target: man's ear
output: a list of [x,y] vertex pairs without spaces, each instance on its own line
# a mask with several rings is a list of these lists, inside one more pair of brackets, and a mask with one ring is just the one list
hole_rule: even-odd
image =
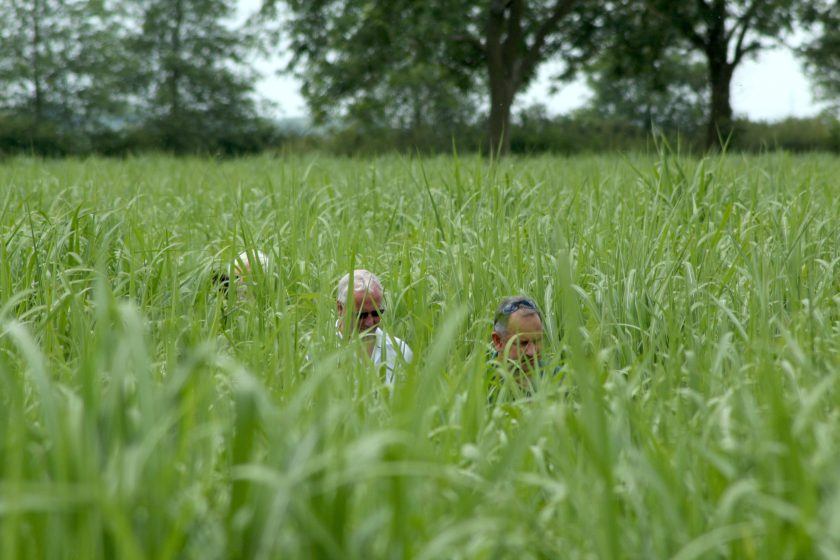
[[337,313],[339,316],[343,316],[344,310],[344,306],[340,301],[336,301],[336,307]]
[[501,354],[504,349],[504,342],[501,336],[495,331],[493,331],[491,337],[493,345],[497,351]]

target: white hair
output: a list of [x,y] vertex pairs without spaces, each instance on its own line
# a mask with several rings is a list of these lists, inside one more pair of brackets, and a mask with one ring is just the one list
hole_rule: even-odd
[[[353,274],[354,279],[353,288],[353,292],[359,292],[379,290],[384,296],[384,290],[380,281],[375,274],[367,270],[361,269],[356,269]],[[346,306],[349,286],[349,274],[345,274],[340,280],[338,284],[337,301]]]

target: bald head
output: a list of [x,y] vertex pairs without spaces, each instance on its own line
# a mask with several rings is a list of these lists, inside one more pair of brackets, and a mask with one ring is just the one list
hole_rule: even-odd
[[503,299],[497,307],[494,319],[494,327],[492,335],[492,343],[499,356],[515,364],[524,371],[531,371],[536,367],[542,347],[543,331],[544,330],[542,316],[535,302],[529,298],[522,296],[512,296]]
[[508,328],[511,316],[515,313],[519,316],[524,317],[535,315],[542,321],[542,316],[535,302],[526,296],[519,295],[506,297],[498,304],[494,317],[494,332],[502,336],[508,335]]

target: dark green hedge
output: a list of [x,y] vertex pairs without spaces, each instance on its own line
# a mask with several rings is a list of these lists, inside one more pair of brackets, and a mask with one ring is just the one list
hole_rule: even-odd
[[[367,155],[394,152],[429,154],[486,150],[486,136],[484,126],[428,127],[421,130],[336,128],[307,133],[284,131],[268,120],[255,119],[233,127],[216,127],[188,119],[180,123],[151,120],[140,125],[106,128],[90,131],[47,123],[37,124],[26,118],[0,114],[0,155],[24,154],[51,157],[95,155],[116,156],[153,151],[176,154],[198,154],[222,156],[234,156],[271,151],[320,151],[343,155]],[[648,131],[628,122],[581,115],[552,117],[531,115],[518,118],[511,130],[511,151],[516,154],[550,153],[569,154],[620,151],[648,151],[663,138],[684,153],[702,153],[704,146],[704,129]],[[840,153],[840,124],[836,117],[827,114],[811,118],[790,118],[777,122],[757,122],[738,120],[727,147],[729,151],[751,152],[781,150],[793,152],[815,151]]]

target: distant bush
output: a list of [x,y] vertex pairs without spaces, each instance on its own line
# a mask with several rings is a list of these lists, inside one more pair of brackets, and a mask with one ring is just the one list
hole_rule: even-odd
[[531,153],[548,152],[568,154],[625,151],[644,151],[655,147],[654,138],[665,137],[674,144],[691,148],[699,148],[702,139],[698,130],[664,130],[641,126],[637,123],[618,117],[607,117],[598,115],[590,111],[582,111],[571,114],[551,117],[543,105],[537,104],[524,109],[515,117],[511,133],[511,149],[513,153]]
[[54,124],[47,122],[38,123],[26,116],[8,115],[0,115],[0,154],[6,155],[15,154],[24,154],[41,155],[51,157],[58,157],[76,154],[83,152],[89,148],[87,141],[82,135],[74,134],[60,128]]
[[[666,138],[673,145],[679,145],[682,150],[697,153],[704,150],[705,130],[700,127],[688,130],[654,130],[641,128],[636,124],[625,121],[582,114],[567,116],[549,117],[533,108],[520,114],[512,129],[511,151],[516,153],[552,152],[569,154],[585,152],[646,151],[653,146],[654,136]],[[813,118],[790,118],[777,122],[750,121],[745,119],[736,120],[734,132],[728,140],[727,150],[731,151],[748,152],[784,151],[797,152],[818,151],[840,153],[840,122],[832,115],[824,114]]]
[[577,117],[564,116],[542,121],[527,120],[512,127],[511,152],[521,154],[547,152],[567,154],[643,150],[652,147],[652,135],[650,131],[642,129],[628,122],[615,119],[602,119],[590,117]]
[[266,119],[252,119],[234,126],[204,126],[198,120],[186,119],[181,122],[150,120],[145,123],[106,127],[85,131],[48,122],[37,123],[31,118],[12,115],[0,115],[0,155],[27,154],[48,157],[80,156],[94,154],[109,156],[121,156],[134,153],[153,152],[231,156],[259,153],[282,145],[287,138],[274,123]]
[[238,123],[209,122],[200,115],[185,115],[181,118],[151,119],[129,130],[123,138],[116,138],[117,142],[111,146],[122,151],[141,152],[152,151],[169,153],[177,155],[192,154],[235,156],[257,153],[277,147],[284,139],[275,123],[265,119],[253,118]]
[[484,128],[473,125],[426,127],[414,129],[386,128],[385,127],[369,128],[344,127],[320,134],[320,146],[327,152],[339,155],[371,155],[398,152],[403,153],[418,153],[427,154],[450,153],[455,149],[468,152],[479,150],[485,135]]
[[788,118],[778,122],[767,122],[742,120],[736,121],[736,131],[731,142],[731,149],[750,152],[783,150],[793,152],[825,151],[830,152],[840,152],[840,122],[832,115],[824,114],[813,118]]
[[[485,125],[450,123],[436,127],[408,128],[334,127],[315,131],[283,129],[268,119],[250,118],[231,126],[203,120],[200,115],[179,120],[150,119],[139,123],[119,123],[93,130],[50,122],[37,123],[27,117],[0,112],[0,155],[27,154],[49,157],[82,156],[92,154],[117,157],[148,152],[207,155],[232,157],[269,151],[299,153],[317,151],[346,156],[393,153],[428,154],[451,153],[453,149],[465,153],[487,150]],[[555,153],[562,154],[649,151],[663,138],[684,153],[703,153],[705,130],[699,126],[691,130],[656,130],[614,117],[603,117],[584,112],[550,117],[544,107],[532,106],[517,114],[511,126],[511,151],[515,154]],[[783,150],[793,152],[818,151],[840,153],[840,123],[834,115],[824,114],[813,118],[789,118],[775,123],[738,119],[727,146],[728,151],[753,152]]]

